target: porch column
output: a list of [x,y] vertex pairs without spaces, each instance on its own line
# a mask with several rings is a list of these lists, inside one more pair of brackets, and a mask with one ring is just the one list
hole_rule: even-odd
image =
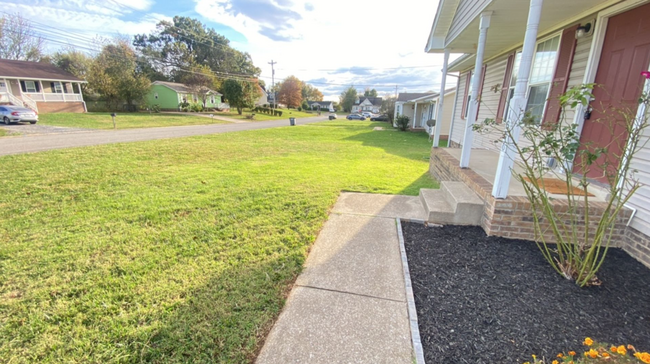
[[43,101],[44,102],[46,102],[47,101],[45,95],[42,82],[41,80],[37,81],[39,82],[39,86]]
[[473,70],[473,76],[471,100],[468,113],[464,135],[460,163],[461,168],[469,168],[470,157],[474,134],[473,127],[476,121],[477,117],[479,101],[478,99],[480,91],[479,89],[481,78],[485,46],[487,36],[487,32],[490,25],[492,11],[481,13],[480,18],[479,34],[474,72]]
[[416,127],[417,111],[417,100],[414,104],[414,110],[413,112],[412,125],[414,129]]
[[506,137],[501,148],[492,194],[496,198],[505,199],[507,195],[512,175],[511,171],[514,164],[515,152],[512,144],[517,142],[521,132],[519,123],[525,111],[526,103],[526,96],[533,57],[535,52],[536,42],[543,2],[543,0],[530,0],[530,7],[528,17],[527,25],[515,89],[509,108],[506,125],[512,132],[513,139]]
[[444,59],[443,64],[441,85],[438,100],[436,104],[437,109],[436,116],[436,122],[434,135],[433,142],[433,147],[436,148],[439,146],[440,132],[442,122],[444,102],[444,98],[446,83],[446,78],[448,70],[448,64],[449,56],[450,52],[448,48],[445,48],[444,53]]

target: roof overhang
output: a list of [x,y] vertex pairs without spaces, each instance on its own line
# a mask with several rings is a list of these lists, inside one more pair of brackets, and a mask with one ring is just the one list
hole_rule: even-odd
[[49,78],[36,78],[30,77],[4,76],[0,76],[0,79],[12,79],[21,80],[48,81],[57,81],[61,82],[80,83],[87,83],[87,81],[83,80],[71,80],[67,79]]
[[[454,22],[464,19],[463,14],[457,14],[458,6],[453,7],[451,3],[458,3],[454,0],[441,0],[438,9],[428,41],[426,51],[430,53],[440,53],[447,49],[452,53],[475,54],[479,31],[480,13],[484,11],[491,11],[492,15],[485,48],[484,59],[487,60],[521,46],[526,29],[529,6],[529,1],[517,0],[490,0],[484,8],[469,15],[473,18],[469,21],[465,18],[466,24],[452,35],[450,30]],[[600,11],[624,0],[545,0],[543,6],[538,33],[539,37],[543,37],[596,14]],[[449,72],[464,71],[469,64],[467,56],[463,56],[452,62],[449,68]]]

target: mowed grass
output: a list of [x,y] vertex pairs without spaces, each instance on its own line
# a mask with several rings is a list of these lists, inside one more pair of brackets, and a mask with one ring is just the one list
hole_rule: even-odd
[[4,136],[9,135],[9,133],[6,129],[2,128],[0,128],[0,137]]
[[[142,128],[193,125],[218,124],[226,124],[229,122],[220,120],[197,116],[190,113],[184,115],[153,113],[146,113],[117,113],[116,122],[117,129]],[[45,113],[39,115],[39,124],[57,126],[97,129],[113,129],[113,122],[110,113],[96,112],[91,113]]]
[[331,208],[341,190],[416,195],[420,188],[437,186],[427,175],[429,146],[426,134],[391,131],[372,131],[372,127],[387,125],[383,123],[336,121],[309,125],[167,140],[99,146],[4,157],[0,158],[2,194],[0,212],[0,363],[251,363],[283,305],[284,300]]
[[[231,111],[227,112],[214,112],[214,115],[224,116],[230,118],[241,120],[250,121],[284,120],[287,120],[291,117],[298,118],[313,117],[318,116],[317,112],[309,113],[301,111],[294,109],[276,109],[283,112],[282,116],[273,116],[266,114],[258,112],[254,112],[249,109],[244,109],[241,116],[235,109],[231,109]],[[247,119],[246,116],[255,113],[254,119]],[[328,115],[328,112],[323,112],[322,115]]]

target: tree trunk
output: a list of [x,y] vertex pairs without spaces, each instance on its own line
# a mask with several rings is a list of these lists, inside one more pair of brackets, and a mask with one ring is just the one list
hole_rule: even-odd
[[243,110],[242,107],[237,107],[238,114],[241,115],[242,115]]

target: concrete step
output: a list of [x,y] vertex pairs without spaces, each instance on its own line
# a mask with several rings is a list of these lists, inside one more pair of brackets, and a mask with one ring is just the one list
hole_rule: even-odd
[[440,224],[473,225],[480,225],[484,207],[484,201],[466,185],[462,182],[442,181],[440,190],[422,189],[420,192],[420,198],[423,203],[429,222]]
[[427,217],[427,221],[440,224],[451,223],[455,220],[455,207],[448,202],[442,190],[438,189],[421,189],[419,193],[420,199],[422,202]]

